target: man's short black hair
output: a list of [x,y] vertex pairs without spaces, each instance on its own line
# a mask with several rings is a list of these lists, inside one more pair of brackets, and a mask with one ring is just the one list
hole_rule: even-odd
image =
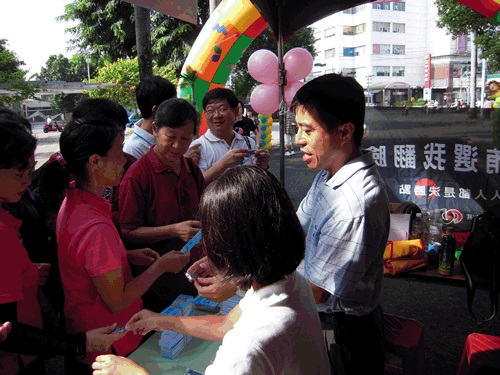
[[293,205],[286,191],[273,174],[257,166],[237,166],[229,169],[206,189],[200,202],[199,213],[203,234],[202,239],[208,258],[222,276],[236,280],[241,288],[248,289],[254,281],[263,286],[274,283],[295,270],[303,258],[305,250],[305,237]]
[[236,96],[232,90],[225,88],[214,88],[206,93],[203,99],[202,104],[204,111],[206,107],[210,102],[222,100],[226,100],[231,108],[234,109],[238,107],[239,102]]
[[176,97],[176,87],[171,82],[164,78],[159,76],[151,76],[143,79],[137,87],[136,92],[136,98],[137,104],[143,118],[150,119],[153,115],[152,108],[161,104],[164,101]]
[[296,112],[299,107],[306,110],[313,116],[317,116],[317,120],[324,124],[329,132],[332,132],[340,126],[350,122],[354,124],[355,128],[353,135],[354,142],[359,146],[363,135],[363,129],[365,114],[365,100],[364,91],[360,84],[352,77],[343,76],[338,74],[333,73],[318,77],[308,82],[298,90],[293,100],[291,109]]

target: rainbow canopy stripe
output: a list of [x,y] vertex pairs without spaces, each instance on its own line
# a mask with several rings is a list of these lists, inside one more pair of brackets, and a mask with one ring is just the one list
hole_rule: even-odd
[[500,0],[456,0],[477,12],[489,18],[493,18],[500,23]]

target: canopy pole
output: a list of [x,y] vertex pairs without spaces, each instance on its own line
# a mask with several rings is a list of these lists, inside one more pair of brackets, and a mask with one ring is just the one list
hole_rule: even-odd
[[285,142],[284,138],[285,128],[285,119],[286,107],[284,99],[284,88],[287,83],[286,80],[286,72],[283,61],[283,34],[282,27],[281,4],[282,0],[276,0],[275,4],[277,8],[278,40],[277,48],[279,65],[279,121],[280,167],[280,181],[283,186],[285,186],[285,170],[284,166],[285,160],[284,156],[285,150]]

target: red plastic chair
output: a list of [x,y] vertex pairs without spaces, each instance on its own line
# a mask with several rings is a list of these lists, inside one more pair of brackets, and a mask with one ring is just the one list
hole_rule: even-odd
[[386,373],[392,374],[396,373],[408,375],[422,375],[423,371],[424,355],[424,351],[423,324],[416,320],[394,315],[384,314],[384,345],[386,353],[390,353],[400,358],[403,366],[399,367],[390,364],[386,364]]
[[495,369],[500,370],[500,337],[485,334],[474,333],[469,334],[465,342],[459,367],[457,374],[460,375],[474,374],[479,368]]

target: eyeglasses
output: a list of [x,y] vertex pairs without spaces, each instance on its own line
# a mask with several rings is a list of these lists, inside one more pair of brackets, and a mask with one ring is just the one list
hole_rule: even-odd
[[218,108],[209,108],[205,110],[207,116],[214,116],[216,112],[220,115],[224,115],[229,112],[230,108],[226,107],[220,107]]

